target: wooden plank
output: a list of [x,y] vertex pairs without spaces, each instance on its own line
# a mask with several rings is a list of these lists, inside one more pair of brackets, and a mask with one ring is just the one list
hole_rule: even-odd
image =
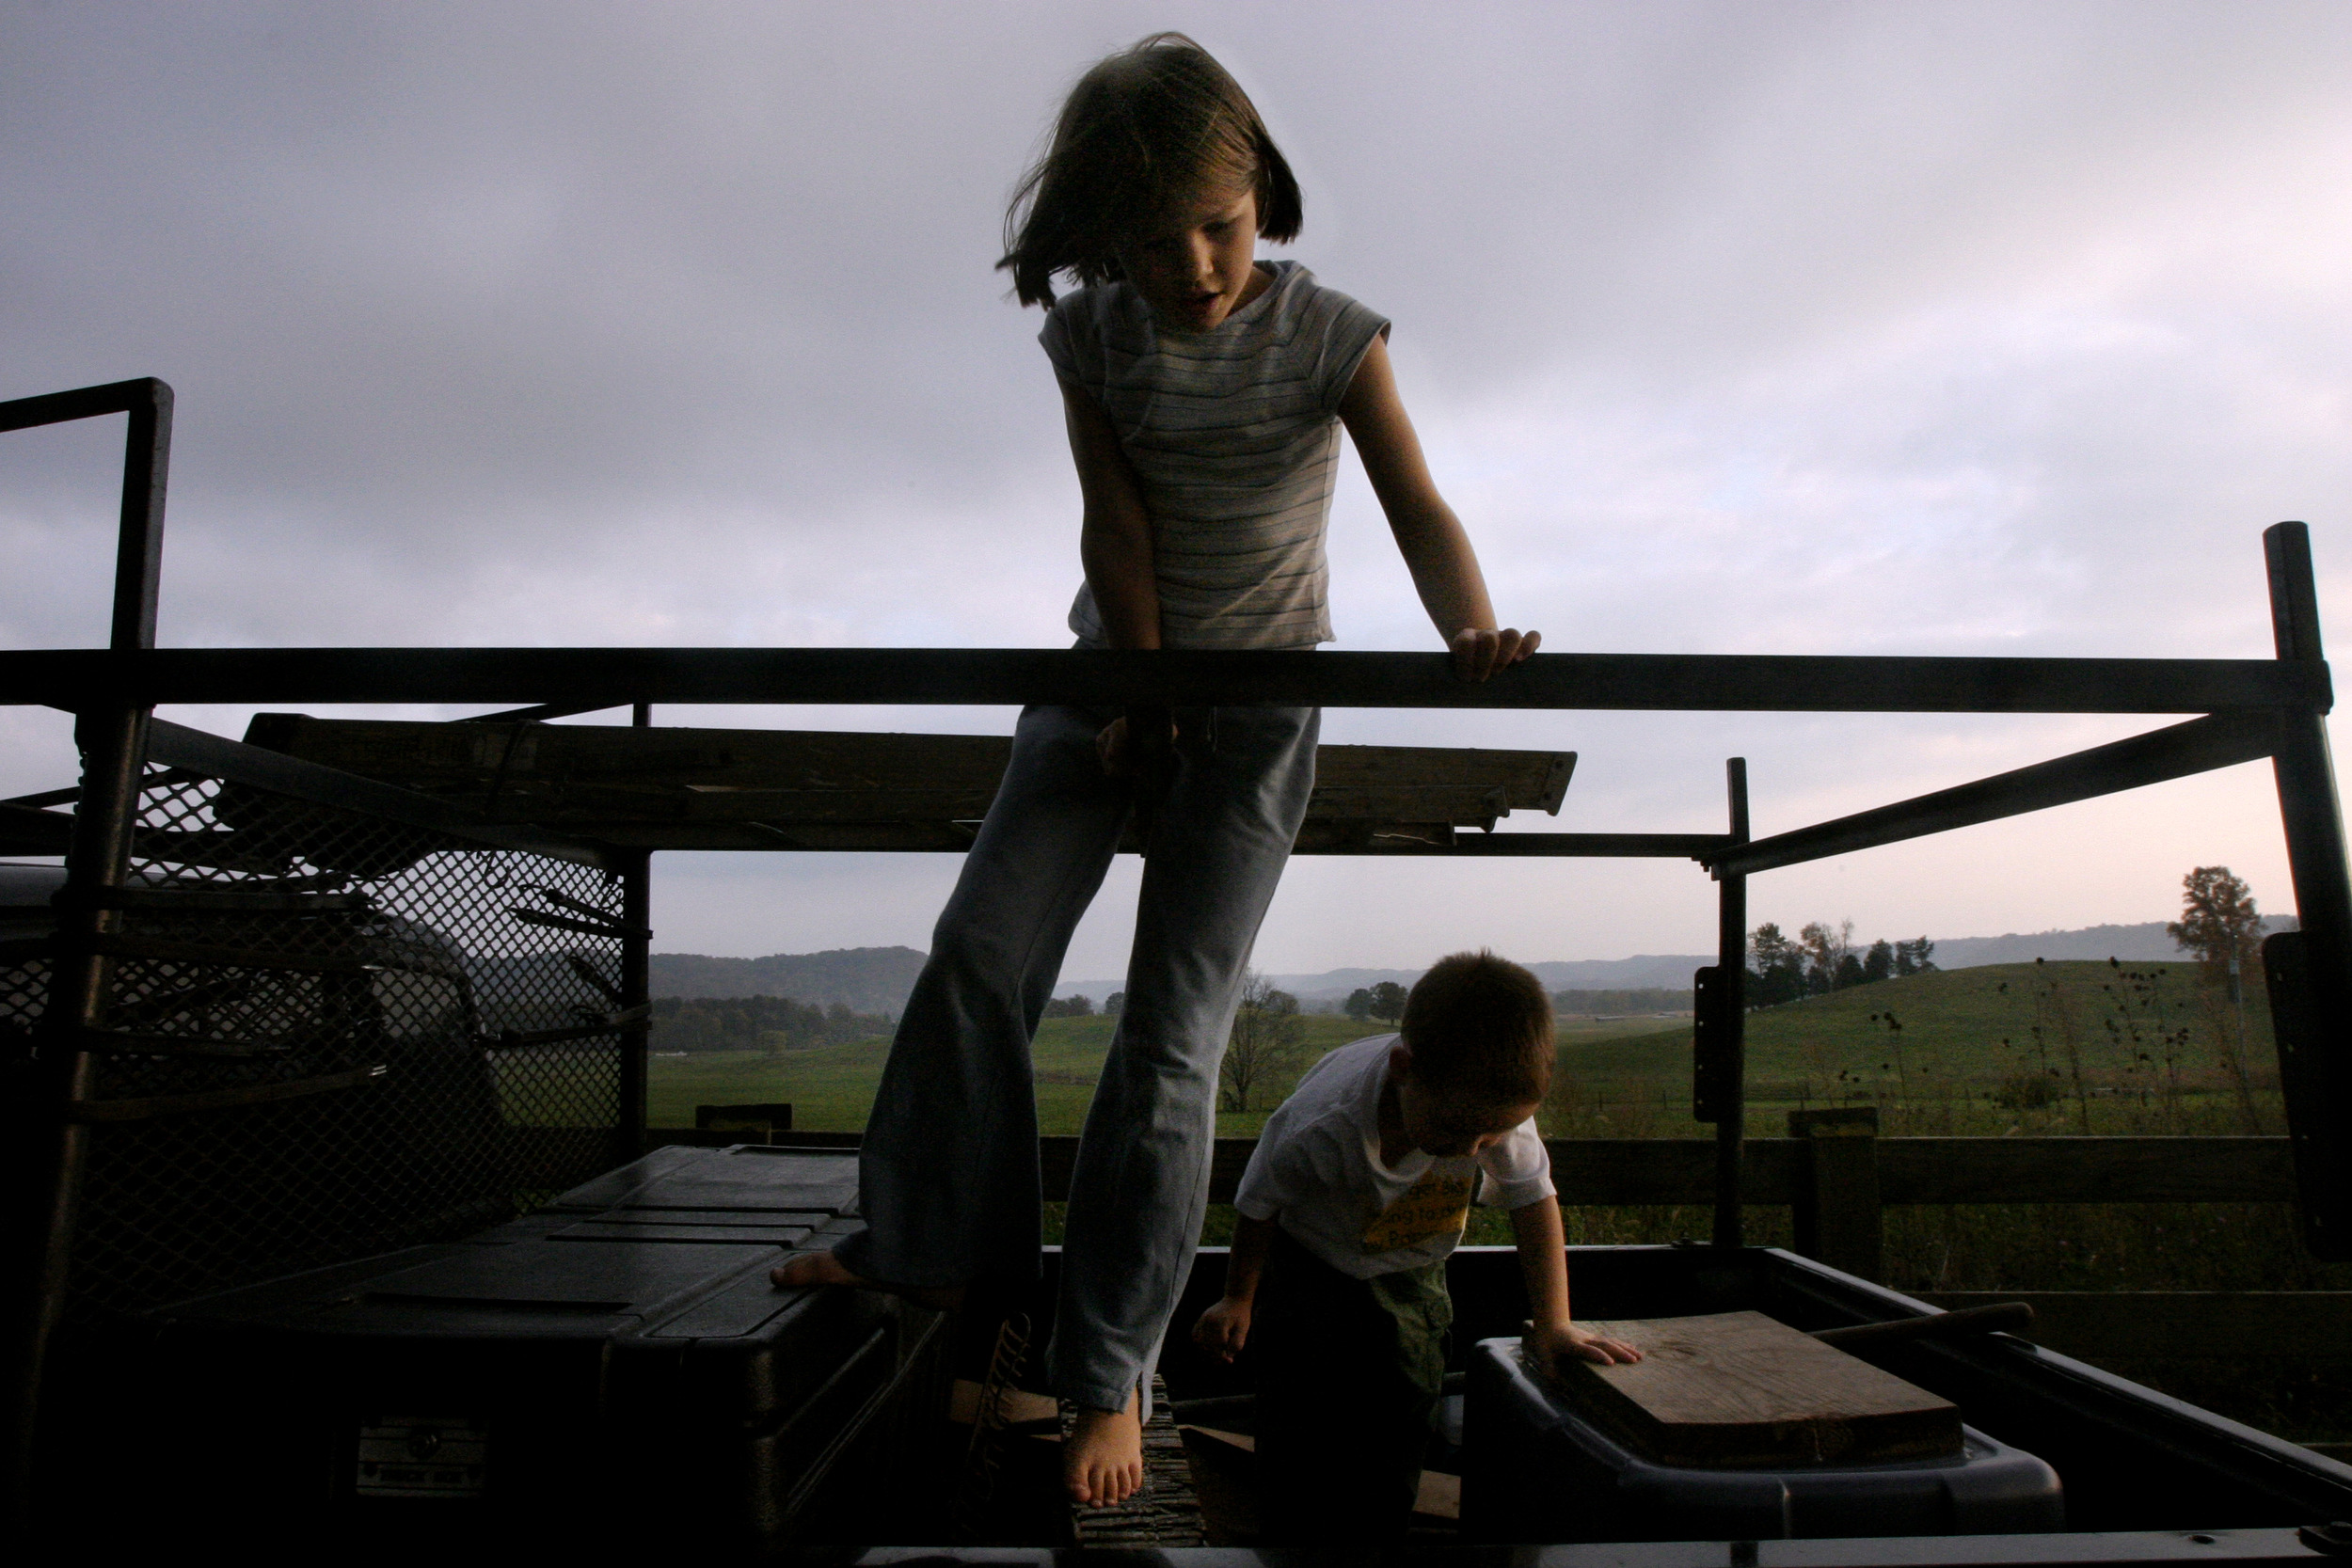
[[1829,1463],[1859,1464],[1954,1453],[1962,1447],[1958,1406],[1760,1313],[1743,1311],[1685,1318],[1587,1323],[1587,1328],[1629,1341],[1645,1354],[1641,1363],[1603,1367],[1581,1361],[1564,1362],[1557,1385],[1570,1402],[1656,1463],[1677,1466],[1741,1467]]
[[2352,1364],[2352,1291],[2137,1292],[1922,1291],[1915,1298],[1947,1309],[2007,1301],[2023,1301],[2034,1307],[2034,1326],[2022,1337],[2062,1354],[2091,1360],[2155,1360],[2260,1359],[2296,1363]]
[[[1883,1203],[2292,1201],[2294,1193],[2285,1138],[1877,1138]],[[1567,1206],[1689,1206],[1712,1200],[1715,1149],[1711,1138],[1675,1139],[1547,1139],[1554,1183]],[[1742,1187],[1755,1204],[1791,1204],[1804,1176],[1804,1148],[1796,1139],[1748,1139]],[[1211,1202],[1231,1202],[1256,1139],[1218,1138],[1212,1153]],[[1065,1201],[1078,1140],[1073,1135],[1041,1138],[1041,1166],[1046,1201]],[[2150,1154],[2111,1145],[2210,1146],[2155,1150],[2152,1158],[2177,1162],[2184,1169],[2169,1178],[2152,1175],[2144,1189],[2117,1191],[2118,1172],[2144,1171]],[[2018,1158],[2028,1173],[2025,1179],[1984,1181],[1981,1164],[2003,1158]],[[791,1138],[829,1140],[829,1147],[856,1147],[856,1133],[793,1133]],[[1888,1171],[1900,1164],[1904,1172],[1901,1196],[1895,1196]]]
[[2096,1137],[1989,1138],[1888,1138],[1878,1141],[1878,1167],[1883,1201],[1894,1204],[1952,1203],[2292,1202],[2296,1195],[2291,1153],[2285,1137]]
[[[568,725],[323,720],[296,714],[263,714],[247,730],[251,743],[481,809],[496,796],[490,815],[501,820],[560,823],[618,841],[624,824],[666,824],[678,820],[760,820],[788,832],[796,822],[938,823],[979,817],[995,793],[1011,749],[1008,736]],[[1574,753],[1468,748],[1334,746],[1321,748],[1310,818],[1486,827],[1516,809],[1557,812],[1574,765]]]

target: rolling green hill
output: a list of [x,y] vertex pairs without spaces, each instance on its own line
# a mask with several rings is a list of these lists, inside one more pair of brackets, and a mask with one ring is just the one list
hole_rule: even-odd
[[[2201,984],[2193,966],[2070,961],[1984,966],[1895,979],[1751,1013],[1747,1021],[1747,1065],[1753,1132],[1774,1132],[1787,1107],[1840,1102],[1879,1103],[1889,1132],[2278,1132],[2276,1069],[2265,997],[2249,990],[2243,1012],[2244,1086],[2238,1076],[2240,1016],[2222,994]],[[1564,1037],[1554,1117],[1559,1132],[1605,1132],[1609,1123],[1634,1135],[1702,1135],[1689,1120],[1690,1032],[1679,1027],[1645,1037],[1585,1042]]]
[[[649,1123],[658,1127],[691,1126],[696,1104],[789,1101],[795,1105],[795,1126],[803,1130],[852,1131],[863,1128],[888,1044],[875,1038],[774,1056],[756,1053],[697,1053],[691,1056],[657,1056],[650,1065]],[[1099,1016],[1078,1019],[1052,1019],[1042,1022],[1032,1053],[1042,1132],[1077,1133],[1115,1022]],[[1305,1045],[1294,1066],[1253,1098],[1251,1112],[1220,1114],[1220,1135],[1252,1135],[1308,1065],[1337,1045],[1392,1027],[1329,1015],[1305,1015]],[[1659,1020],[1628,1018],[1604,1023],[1572,1022],[1562,1027],[1563,1041],[1599,1040],[1630,1034],[1655,1037]],[[1675,1024],[1674,1049],[1687,1074],[1687,1024]]]
[[[1887,1132],[2280,1132],[2268,1010],[2258,987],[2249,991],[2244,1011],[2246,1087],[2233,1072],[2238,1015],[2188,967],[2075,961],[1976,967],[1891,980],[1749,1014],[1747,1032],[1752,1132],[1776,1133],[1787,1107],[1841,1102],[1880,1103]],[[1562,1022],[1559,1078],[1545,1120],[1555,1135],[1706,1136],[1708,1129],[1690,1120],[1691,1027],[1687,1022],[1633,1019]],[[707,1053],[653,1061],[650,1118],[655,1126],[691,1126],[695,1103],[791,1101],[801,1129],[862,1128],[887,1044],[879,1038],[788,1053]],[[1077,1132],[1114,1023],[1103,1017],[1046,1020],[1033,1050],[1042,1132]],[[1335,1046],[1390,1026],[1310,1014],[1301,1056],[1246,1113],[1219,1116],[1222,1135],[1253,1134],[1307,1065]]]

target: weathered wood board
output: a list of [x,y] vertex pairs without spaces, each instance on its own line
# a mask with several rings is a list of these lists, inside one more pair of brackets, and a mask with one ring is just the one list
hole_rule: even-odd
[[1605,1367],[1581,1361],[1564,1362],[1557,1386],[1573,1404],[1655,1464],[1693,1467],[1760,1467],[1782,1465],[1856,1464],[1957,1453],[1962,1448],[1960,1413],[1956,1405],[1756,1311],[1694,1317],[1585,1323],[1586,1327],[1630,1342],[1645,1354],[1641,1363]]
[[[989,807],[1011,753],[1009,736],[578,725],[322,720],[296,714],[258,714],[246,733],[248,742],[443,799],[498,823],[541,825],[625,847],[665,849],[965,850]],[[1317,781],[1296,851],[1365,853],[1453,844],[1455,829],[1489,829],[1513,812],[1558,813],[1573,771],[1576,753],[1513,750],[1330,745],[1317,749]]]

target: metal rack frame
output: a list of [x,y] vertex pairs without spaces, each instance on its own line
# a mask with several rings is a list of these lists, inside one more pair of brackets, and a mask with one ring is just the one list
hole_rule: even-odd
[[[1729,760],[1724,833],[1470,835],[1438,854],[1693,858],[1718,882],[1719,961],[1699,977],[1697,1109],[1717,1127],[1716,1244],[1740,1245],[1746,878],[1752,874],[2269,757],[2273,763],[2300,928],[2265,944],[2306,1237],[2320,1257],[2352,1258],[2352,879],[2324,722],[2332,702],[2306,526],[2285,521],[2264,532],[2276,657],[2267,660],[1542,654],[1480,686],[1455,681],[1444,655],[883,649],[156,649],[153,643],[172,392],[151,378],[0,404],[0,432],[122,411],[130,412],[111,644],[103,650],[0,652],[0,701],[73,711],[85,767],[67,868],[81,894],[119,885],[156,704],[534,704],[497,718],[552,718],[628,705],[642,726],[655,703],[1013,705],[1033,703],[1683,711],[2106,713],[2198,716],[2128,739],[1761,840],[1749,839],[1745,762]],[[40,1217],[40,1284],[20,1339],[20,1456],[71,1237],[81,1126],[59,1118]],[[69,911],[80,956],[61,966],[53,1019],[60,1031],[93,1023],[104,991],[105,900],[77,895]],[[87,1087],[87,1057],[67,1048],[46,1062],[42,1090],[60,1111]],[[631,926],[647,926],[649,879],[642,854],[628,870]],[[642,1126],[644,1088],[641,1027],[628,1097]],[[642,990],[645,943],[638,942],[631,976]]]

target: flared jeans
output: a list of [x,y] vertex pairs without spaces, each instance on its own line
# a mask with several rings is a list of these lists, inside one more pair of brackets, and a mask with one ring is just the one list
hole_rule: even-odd
[[[1072,1182],[1047,1379],[1057,1395],[1091,1409],[1121,1409],[1148,1372],[1186,1277],[1204,1217],[1219,1067],[1254,942],[1313,790],[1319,709],[1178,708],[1173,772],[1152,813],[1124,1000],[1084,1128]],[[893,1041],[862,1148],[861,1209],[868,1227],[840,1243],[841,1261],[864,1277],[906,1286],[1021,1289],[1038,1277],[1041,1192],[1030,1045],[1073,930],[1104,878],[1134,810],[1134,786],[1104,775],[1095,740],[1117,710],[1034,705],[1021,713],[1008,770],[962,868]]]

